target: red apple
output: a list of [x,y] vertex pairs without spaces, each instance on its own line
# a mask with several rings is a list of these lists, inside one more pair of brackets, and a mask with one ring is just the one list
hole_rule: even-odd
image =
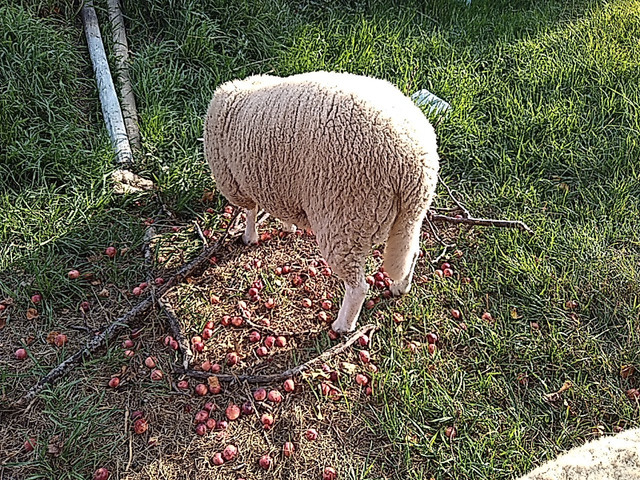
[[223,465],[224,464],[224,460],[221,453],[219,452],[218,452],[214,454],[212,458],[212,463],[217,466]]
[[245,415],[250,415],[255,411],[251,402],[244,402],[242,406],[242,414]]
[[208,359],[201,364],[201,369],[206,372],[210,371],[211,369],[211,363]]
[[186,390],[189,388],[189,384],[188,381],[184,380],[182,380],[177,383],[177,388],[181,390]]
[[482,319],[488,322],[489,322],[493,321],[493,317],[492,317],[491,313],[487,312],[484,312],[481,317]]
[[267,470],[271,467],[272,461],[271,457],[267,454],[264,454],[259,460],[259,464],[262,469]]
[[109,258],[114,258],[117,252],[115,247],[111,246],[110,246],[106,248],[105,253]]
[[268,355],[268,348],[264,346],[259,346],[261,347],[256,348],[256,355],[259,357],[263,357]]
[[61,347],[65,345],[67,342],[67,336],[64,334],[57,334],[54,339],[54,343],[57,347]]
[[270,390],[268,394],[267,399],[272,402],[276,403],[280,403],[282,400],[282,394],[277,390]]
[[369,383],[369,379],[366,375],[362,374],[357,374],[355,378],[355,380],[358,385],[365,386]]
[[231,317],[228,315],[224,315],[221,319],[221,325],[227,327],[225,326],[229,326],[231,323]]
[[265,303],[265,307],[268,309],[273,309],[276,305],[275,300],[272,298],[268,298],[266,302]]
[[429,343],[427,347],[428,351],[430,355],[434,355],[436,353],[437,349],[436,345],[431,343]]
[[157,277],[156,279],[155,277],[154,283],[158,286],[160,286],[164,284],[165,280],[161,277]]
[[459,319],[461,317],[461,313],[460,311],[456,309],[452,309],[451,312],[452,317],[455,319]]
[[110,475],[110,471],[103,467],[98,469],[94,472],[93,476],[93,480],[106,480],[108,479]]
[[310,428],[305,432],[305,436],[307,440],[311,441],[315,441],[318,437],[319,435],[316,429]]
[[361,346],[366,346],[368,345],[370,340],[368,336],[365,334],[363,334],[363,335],[359,337],[358,341]]
[[214,373],[219,373],[221,370],[221,365],[217,363],[213,363],[215,364],[211,364],[211,372]]
[[452,440],[456,437],[457,433],[457,432],[454,426],[447,426],[445,430],[445,434],[448,438]]
[[227,446],[226,446],[222,453],[222,457],[223,456],[225,460],[229,461],[233,460],[236,456],[238,452],[237,446],[233,445],[229,445]]
[[264,344],[267,348],[271,348],[274,346],[276,339],[274,336],[269,336],[265,338]]
[[29,438],[28,440],[24,442],[23,447],[23,448],[26,452],[30,452],[34,450],[36,443],[36,439],[34,438]]
[[139,286],[132,288],[132,293],[134,296],[138,296],[141,295],[142,291],[142,290]]
[[249,335],[249,340],[251,343],[255,343],[259,342],[261,338],[261,334],[257,331],[252,331]]
[[285,442],[283,446],[283,453],[285,457],[289,457],[292,456],[295,450],[294,444],[291,442]]
[[196,425],[195,430],[195,431],[197,435],[202,436],[206,435],[207,431],[207,428],[205,423],[200,423]]
[[283,387],[286,392],[293,392],[295,389],[295,384],[293,380],[294,379],[288,379],[284,381]]
[[204,349],[204,343],[202,342],[197,342],[193,343],[193,349],[197,352],[202,352]]
[[305,308],[311,308],[313,304],[311,299],[307,298],[303,298],[302,302],[302,306]]
[[322,478],[324,480],[336,480],[337,478],[337,473],[335,469],[331,467],[325,467]]
[[285,347],[287,343],[287,339],[283,336],[277,336],[275,340],[275,345],[278,347]]
[[333,330],[329,330],[328,333],[328,335],[331,340],[335,340],[339,339],[340,335],[336,332]]
[[32,294],[31,301],[35,304],[37,304],[41,302],[42,300],[42,296],[39,294],[34,294],[33,296]]
[[438,338],[437,334],[431,332],[426,335],[427,341],[429,344],[433,344],[437,343],[438,339]]
[[203,409],[197,412],[193,420],[197,423],[205,423],[209,417],[209,413],[208,411]]
[[109,387],[113,388],[117,388],[119,386],[120,380],[117,376],[116,377],[112,377],[108,383]]
[[444,277],[448,278],[453,276],[453,270],[451,269],[444,269],[443,272]]
[[144,360],[144,362],[145,366],[150,369],[151,369],[155,368],[156,364],[156,363],[153,357],[149,356]]
[[264,401],[267,397],[267,391],[263,388],[259,388],[253,392],[253,396],[256,401]]
[[207,340],[211,338],[213,335],[213,330],[208,328],[204,328],[202,334],[202,336],[203,340]]
[[203,396],[207,394],[208,392],[208,390],[207,385],[203,384],[197,384],[195,388],[195,393],[200,396]]
[[158,369],[153,369],[150,375],[152,381],[158,381],[162,380],[163,376],[163,372],[162,371]]
[[134,343],[132,340],[128,339],[127,339],[123,341],[123,347],[129,349],[130,349],[134,347]]
[[264,413],[261,417],[261,422],[263,425],[264,429],[269,429],[274,423],[274,419],[272,415],[268,413]]
[[134,430],[136,434],[141,434],[147,431],[148,429],[148,422],[143,418],[138,418],[134,423]]
[[68,275],[68,278],[73,280],[79,278],[80,274],[80,272],[79,271],[74,269],[75,270],[70,270],[67,275]]
[[241,413],[241,408],[236,405],[232,403],[227,406],[225,413],[226,413],[227,418],[231,421],[233,421],[239,418]]
[[367,364],[365,363],[369,363],[371,359],[370,354],[367,350],[361,350],[359,353],[359,357],[361,362]]

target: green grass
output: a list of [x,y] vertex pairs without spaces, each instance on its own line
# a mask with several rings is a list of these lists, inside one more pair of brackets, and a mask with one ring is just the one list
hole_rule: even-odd
[[[139,156],[140,172],[157,182],[156,193],[119,198],[112,193],[106,176],[114,166],[78,19],[72,4],[12,1],[0,10],[0,297],[12,296],[22,312],[32,292],[43,292],[42,333],[56,327],[63,309],[75,310],[88,291],[65,278],[68,268],[90,269],[105,283],[131,288],[148,275],[140,250],[145,218],[154,217],[160,225],[216,220],[203,214],[202,193],[213,187],[201,152],[202,118],[215,87],[226,80],[258,73],[285,75],[319,69],[346,71],[387,78],[408,94],[425,87],[452,104],[451,112],[436,125],[442,160],[441,175],[477,216],[523,219],[536,231],[533,237],[501,229],[462,230],[455,240],[464,256],[453,260],[456,271],[472,280],[470,285],[438,281],[417,286],[398,305],[380,307],[386,325],[375,350],[381,369],[381,388],[371,403],[359,409],[379,437],[393,445],[399,458],[385,469],[389,478],[510,478],[591,437],[593,427],[639,426],[638,407],[625,400],[624,390],[638,386],[638,378],[620,379],[620,365],[640,364],[640,166],[640,4],[637,0],[597,1],[472,1],[403,2],[157,1],[125,1],[135,94],[139,108],[143,146]],[[103,456],[69,449],[69,478],[81,477],[103,462],[119,440],[112,437],[98,450]],[[441,349],[433,358],[424,350],[413,356],[403,347],[408,339],[422,342],[432,329],[441,336]],[[50,395],[72,395],[64,382],[40,399],[54,419],[62,408]],[[557,390],[567,379],[575,385],[564,395],[567,405],[547,404],[543,395]],[[48,479],[57,461],[40,456],[25,463]],[[72,421],[59,426],[76,441],[97,439]],[[131,250],[111,263],[100,255],[108,244]],[[379,478],[352,465],[343,465],[344,478]],[[393,307],[408,318],[401,331],[390,327]],[[469,330],[460,332],[448,309],[460,308]],[[444,427],[455,423],[459,436],[451,443],[444,438]],[[497,320],[492,325],[479,318],[487,308]],[[95,424],[109,425],[113,417],[102,412]],[[566,300],[578,300],[574,316],[565,307]],[[92,423],[94,416],[81,413],[75,421]],[[161,211],[161,203],[177,216],[171,220]],[[14,313],[5,332],[23,318]],[[0,363],[0,379],[13,374]],[[527,387],[517,381],[520,373],[529,376]],[[448,199],[442,190],[436,204],[445,205]],[[440,251],[435,246],[426,252],[433,259]]]

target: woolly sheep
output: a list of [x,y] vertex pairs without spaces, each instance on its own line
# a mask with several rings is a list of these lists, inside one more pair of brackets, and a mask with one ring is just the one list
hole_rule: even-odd
[[640,480],[640,427],[624,431],[616,435],[603,437],[572,449],[555,459],[548,462],[522,477],[518,480]]
[[220,192],[233,204],[247,210],[247,222],[243,240],[247,245],[259,242],[255,222],[259,206],[282,221],[286,230],[295,231],[295,227],[314,230],[322,254],[334,271],[345,282],[345,295],[337,318],[331,327],[337,332],[353,331],[368,289],[364,271],[365,259],[372,246],[386,241],[384,268],[393,281],[391,293],[398,296],[409,291],[418,253],[421,226],[435,191],[439,166],[435,131],[421,111],[390,82],[358,75],[318,71],[284,78],[260,75],[225,83],[217,88],[207,111],[204,129],[204,145],[205,155]]

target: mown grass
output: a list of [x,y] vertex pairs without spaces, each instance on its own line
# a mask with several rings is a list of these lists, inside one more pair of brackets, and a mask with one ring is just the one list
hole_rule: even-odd
[[[457,273],[471,278],[471,284],[435,281],[417,286],[406,299],[363,314],[363,320],[386,318],[375,355],[381,367],[379,390],[369,404],[350,407],[398,457],[380,462],[388,478],[510,478],[593,436],[595,426],[610,434],[618,426],[638,426],[638,406],[625,399],[624,390],[638,384],[637,375],[623,380],[620,366],[640,363],[640,237],[637,219],[640,213],[640,1],[474,1],[402,2],[156,1],[124,2],[131,50],[134,88],[140,111],[143,150],[138,156],[141,172],[157,182],[157,193],[122,198],[113,195],[105,175],[114,167],[78,20],[73,4],[15,1],[0,9],[0,259],[0,296],[16,298],[4,333],[20,329],[31,293],[44,293],[37,341],[59,325],[64,308],[76,312],[79,301],[96,294],[66,279],[67,269],[91,270],[103,283],[128,288],[145,279],[147,269],[139,252],[146,218],[154,217],[161,226],[216,220],[202,213],[201,195],[212,186],[201,152],[202,117],[216,85],[226,80],[260,72],[284,75],[319,69],[346,71],[388,78],[408,94],[425,87],[453,105],[447,116],[437,122],[443,178],[477,215],[523,219],[536,230],[534,236],[498,229],[461,230],[455,239],[464,256],[451,258]],[[84,477],[122,447],[123,438],[113,435],[100,442],[95,437],[115,422],[117,407],[101,398],[99,389],[75,390],[72,379],[46,392],[40,400],[58,430],[73,440],[63,462],[45,455],[16,457],[12,468],[24,468],[32,478],[52,478],[63,465],[66,478]],[[88,394],[104,408],[76,414],[76,420],[56,420],[64,409],[57,397],[84,403]],[[434,356],[408,353],[406,340],[424,342],[428,331],[438,331],[441,350]],[[3,396],[34,372],[14,372],[12,361],[0,361]],[[378,468],[369,473],[347,463],[338,467],[343,478],[382,478]],[[99,255],[110,243],[131,251],[111,263]],[[543,395],[558,390],[566,380],[574,385],[557,405],[546,402]],[[407,318],[401,330],[391,326],[393,308]],[[459,435],[452,443],[444,437],[444,427],[455,424]],[[131,300],[122,292],[109,309],[123,309]],[[461,309],[466,330],[450,317],[450,308]],[[10,334],[1,352],[8,357],[17,346]],[[105,361],[112,371],[121,362],[110,349]],[[48,358],[35,370],[42,374],[57,358]],[[97,447],[91,452],[74,447],[86,440]],[[427,257],[436,258],[440,248],[425,245]],[[82,369],[86,382],[99,362]],[[479,318],[484,311],[493,313],[495,324]],[[176,214],[172,220],[163,216],[161,204]],[[576,311],[566,309],[567,299],[579,302]],[[436,204],[448,203],[442,191]]]

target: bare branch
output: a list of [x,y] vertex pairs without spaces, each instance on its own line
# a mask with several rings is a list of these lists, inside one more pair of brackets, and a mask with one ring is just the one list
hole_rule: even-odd
[[206,379],[210,377],[216,377],[219,381],[226,382],[245,382],[253,384],[265,384],[283,381],[289,378],[297,375],[311,368],[314,364],[325,361],[332,357],[345,351],[361,337],[364,335],[369,335],[379,327],[373,324],[368,324],[355,332],[345,341],[332,347],[324,352],[320,355],[302,364],[287,370],[281,373],[268,375],[222,375],[199,371],[189,370],[177,370],[176,373],[196,378]]

